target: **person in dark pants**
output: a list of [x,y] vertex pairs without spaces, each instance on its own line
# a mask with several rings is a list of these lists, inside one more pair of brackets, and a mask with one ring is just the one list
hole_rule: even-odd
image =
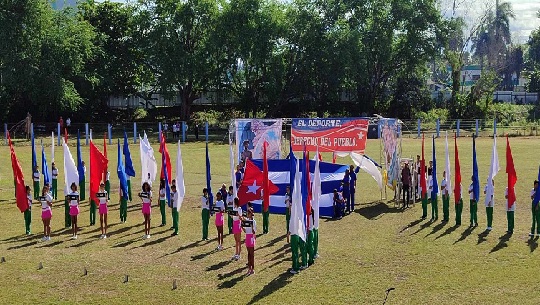
[[353,165],[350,165],[349,172],[350,182],[349,180],[350,199],[350,203],[351,211],[354,211],[355,199],[355,193],[357,178],[357,173],[359,172],[360,168],[358,165],[355,170]]
[[342,189],[341,189],[343,197],[344,203],[345,204],[347,213],[350,213],[350,173],[348,169],[345,171],[345,175],[342,181]]
[[337,219],[341,219],[342,217],[341,211],[341,207],[343,203],[343,198],[336,188],[333,191],[334,195],[333,199],[334,213],[334,218]]
[[197,141],[199,138],[199,125],[197,124],[195,124],[194,133],[195,131],[195,137]]
[[408,208],[410,199],[410,186],[412,181],[411,174],[408,163],[405,163],[403,170],[402,168],[401,177],[402,186],[403,200],[403,208]]

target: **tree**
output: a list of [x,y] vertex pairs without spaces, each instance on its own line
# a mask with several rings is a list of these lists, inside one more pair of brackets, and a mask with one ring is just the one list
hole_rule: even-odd
[[[533,92],[539,92],[539,99],[540,97],[540,27],[532,32],[527,43],[528,47],[527,59],[526,64],[526,68],[529,78],[529,82],[527,85],[527,90]],[[537,15],[540,19],[540,10]]]

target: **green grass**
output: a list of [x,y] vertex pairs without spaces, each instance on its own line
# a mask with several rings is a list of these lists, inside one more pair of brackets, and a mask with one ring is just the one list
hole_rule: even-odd
[[[530,205],[529,192],[537,173],[538,138],[511,138],[518,178],[517,186],[516,233],[507,241],[498,239],[507,231],[503,192],[506,184],[505,164],[505,139],[499,138],[498,148],[501,170],[496,178],[496,201],[493,231],[488,236],[481,235],[486,223],[483,205],[479,206],[479,227],[471,232],[467,230],[469,207],[465,205],[462,226],[452,231],[453,220],[446,226],[417,221],[422,211],[419,204],[403,212],[381,198],[374,181],[364,173],[359,175],[356,212],[340,221],[320,221],[320,256],[315,265],[295,276],[285,273],[291,265],[290,249],[286,244],[284,216],[271,215],[270,234],[257,238],[256,275],[245,278],[245,247],[241,262],[229,262],[234,252],[234,240],[226,235],[224,252],[213,252],[217,242],[201,242],[199,195],[205,183],[204,144],[190,143],[183,146],[187,196],[180,214],[180,235],[172,238],[168,229],[157,227],[159,219],[158,207],[153,208],[152,239],[141,240],[143,226],[140,205],[134,202],[130,205],[127,224],[118,223],[118,195],[116,190],[111,198],[109,240],[99,240],[99,227],[89,227],[88,202],[83,203],[79,222],[82,228],[78,241],[69,240],[70,234],[63,229],[63,207],[60,202],[54,204],[52,224],[52,242],[40,242],[42,227],[38,208],[33,211],[32,237],[24,236],[23,217],[14,204],[12,178],[8,147],[0,146],[0,162],[4,165],[0,171],[0,253],[7,261],[0,264],[0,303],[124,304],[242,304],[251,303],[284,304],[308,303],[323,304],[382,304],[387,287],[395,287],[386,304],[538,304],[538,269],[539,251],[536,242],[527,241],[530,228]],[[229,180],[228,146],[210,144],[214,189]],[[464,188],[472,172],[471,138],[460,138],[459,143]],[[482,138],[477,142],[481,183],[486,180],[491,154],[492,139]],[[30,146],[17,145],[15,149],[29,180],[31,157]],[[420,152],[420,140],[403,139],[403,156],[413,156]],[[437,141],[438,174],[442,174],[444,163],[444,139]],[[378,160],[380,144],[370,139],[366,153]],[[131,151],[137,170],[139,165],[139,146],[131,145]],[[111,164],[116,165],[116,147],[108,147]],[[63,171],[62,149],[56,148],[56,160]],[[431,155],[431,141],[426,141],[427,160]],[[119,186],[113,170],[112,185],[114,190]],[[170,289],[175,278],[178,284],[178,290]],[[175,148],[172,144],[169,148],[175,162]],[[215,229],[210,225],[211,238],[216,236]],[[122,283],[126,273],[130,276],[128,283]],[[43,261],[44,269],[37,270],[38,263]],[[88,268],[89,274],[83,277],[83,269]],[[453,146],[451,142],[451,157],[453,169]],[[132,180],[136,186],[140,181],[138,177]],[[82,154],[88,158],[86,146]],[[451,205],[451,219],[455,211]],[[64,181],[61,171],[60,184]]]

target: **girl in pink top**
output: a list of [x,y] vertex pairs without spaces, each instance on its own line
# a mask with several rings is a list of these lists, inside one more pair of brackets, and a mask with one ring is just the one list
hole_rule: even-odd
[[218,235],[218,245],[216,249],[217,250],[219,251],[223,249],[223,231],[224,217],[225,205],[222,199],[222,195],[219,191],[216,195],[217,202],[215,204],[214,208],[216,212],[215,224],[217,229]]
[[254,252],[256,237],[256,222],[253,218],[254,213],[252,208],[249,206],[247,213],[247,218],[244,219],[244,221],[249,221],[250,225],[243,225],[243,229],[246,234],[245,241],[248,254],[248,269],[247,276],[254,274]]

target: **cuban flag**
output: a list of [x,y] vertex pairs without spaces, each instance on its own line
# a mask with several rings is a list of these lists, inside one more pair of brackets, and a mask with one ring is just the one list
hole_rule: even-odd
[[[320,214],[321,217],[333,217],[333,190],[339,188],[343,179],[348,166],[346,165],[335,164],[324,162],[319,162],[321,187],[321,193],[319,202]],[[268,160],[269,180],[279,188],[279,191],[270,196],[270,201],[269,212],[275,214],[285,214],[286,210],[285,203],[285,197],[286,187],[290,185],[291,169],[291,161],[287,159],[281,160]],[[309,160],[310,181],[314,181],[315,161]],[[261,199],[253,202],[254,211],[258,213],[262,211]],[[253,164],[263,171],[263,160],[252,160]],[[301,163],[305,160],[299,160]],[[300,166],[301,169],[306,167]]]

